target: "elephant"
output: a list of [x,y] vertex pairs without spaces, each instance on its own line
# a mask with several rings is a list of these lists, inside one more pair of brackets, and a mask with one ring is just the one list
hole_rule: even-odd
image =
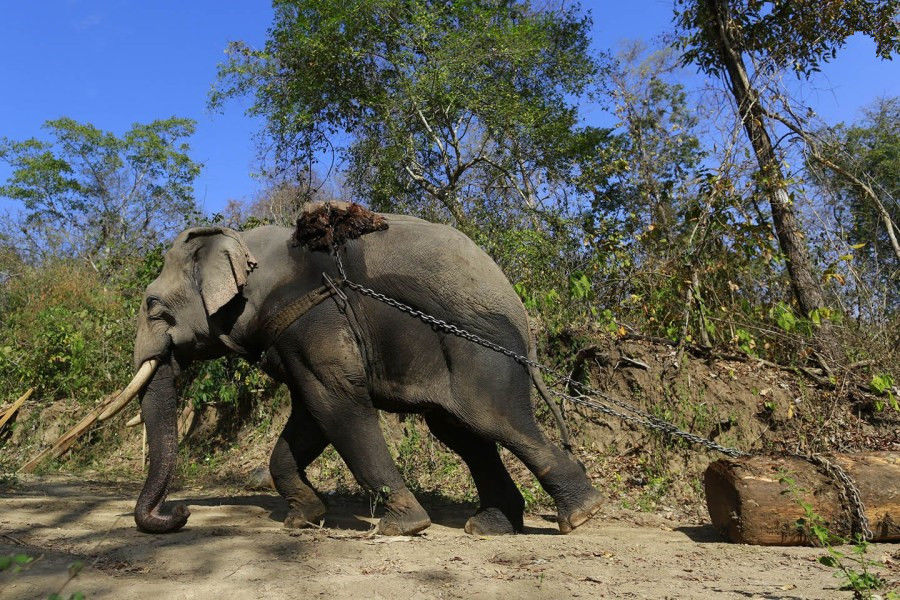
[[[193,228],[180,233],[166,254],[160,275],[147,286],[138,315],[133,361],[138,372],[128,389],[137,389],[149,447],[149,471],[133,512],[138,529],[151,533],[175,532],[186,524],[190,512],[182,504],[162,508],[174,473],[177,450],[175,377],[192,362],[236,353],[259,364],[268,375],[289,388],[292,410],[268,464],[274,485],[290,506],[284,525],[297,528],[320,522],[327,509],[305,474],[306,467],[331,443],[363,488],[386,497],[377,532],[387,535],[412,535],[430,526],[430,517],[407,487],[391,457],[379,424],[378,410],[421,414],[435,437],[459,455],[471,472],[480,502],[464,531],[483,535],[522,532],[525,502],[499,457],[498,444],[508,449],[529,468],[556,503],[559,530],[566,534],[592,517],[601,506],[601,494],[592,486],[581,463],[550,441],[538,426],[531,403],[531,385],[543,385],[535,370],[509,357],[442,331],[401,310],[347,288],[323,288],[323,275],[340,282],[334,254],[298,245],[291,228],[266,225],[240,232],[219,226]],[[404,215],[376,213],[388,227],[346,241],[334,250],[346,267],[346,278],[533,359],[536,353],[524,306],[501,270],[471,239],[452,227]]]

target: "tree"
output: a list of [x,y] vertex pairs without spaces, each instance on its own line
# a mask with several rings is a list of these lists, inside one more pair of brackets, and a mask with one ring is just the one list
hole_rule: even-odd
[[48,141],[33,138],[21,141],[0,140],[0,155],[14,170],[5,185],[0,186],[0,195],[22,202],[25,218],[16,226],[29,254],[37,258],[58,254],[85,258],[95,265],[114,262],[126,256],[139,254],[181,228],[198,211],[193,196],[193,182],[202,167],[188,156],[189,146],[184,140],[193,134],[195,121],[173,117],[144,124],[135,124],[120,137],[87,123],[79,123],[69,118],[47,121],[44,126],[51,136]]
[[[895,17],[900,3],[896,0],[846,2],[839,0],[816,1],[754,0],[676,0],[676,22],[680,30],[684,62],[696,64],[706,74],[723,77],[735,101],[743,127],[749,139],[760,169],[760,181],[769,198],[773,224],[787,267],[795,297],[801,310],[807,315],[824,305],[822,290],[814,274],[803,232],[790,196],[779,156],[772,141],[769,109],[754,79],[788,70],[807,77],[834,56],[852,34],[860,32],[874,38],[880,58],[890,58],[900,47],[900,38]],[[744,57],[750,58],[753,70],[748,70]]]
[[830,177],[823,183],[844,198],[853,218],[852,229],[855,242],[869,243],[871,253],[895,258],[895,271],[900,271],[900,225],[900,135],[900,97],[880,100],[875,107],[865,111],[863,122],[849,126],[841,124],[828,131],[821,132],[818,137],[824,141],[810,149],[810,159],[819,164]]
[[861,122],[847,126],[842,124],[807,135],[807,167],[811,172],[817,185],[827,192],[827,202],[838,221],[848,245],[857,248],[856,257],[862,257],[868,267],[866,274],[870,284],[876,284],[886,290],[884,305],[897,307],[900,285],[900,183],[900,98],[894,97],[881,100],[865,111]]
[[603,67],[589,52],[589,20],[572,8],[539,11],[526,2],[503,0],[423,1],[396,0],[295,0],[275,2],[275,19],[264,49],[255,50],[240,42],[232,43],[209,102],[215,108],[231,97],[253,94],[252,114],[265,116],[277,159],[305,164],[325,149],[338,145],[346,161],[345,179],[350,191],[377,208],[415,212],[455,223],[472,234],[474,210],[496,216],[496,208],[533,218],[559,184],[577,175],[601,139],[594,130],[579,127],[577,111],[571,100],[585,93]]
[[304,169],[298,172],[281,173],[279,177],[269,179],[260,194],[250,207],[250,214],[264,221],[286,226],[293,226],[300,210],[307,204],[311,202],[335,200],[339,200],[339,194],[335,194],[329,187],[327,182],[320,177],[316,172]]
[[701,162],[705,155],[697,135],[698,118],[695,111],[689,110],[686,93],[682,85],[667,81],[667,77],[675,68],[673,54],[667,49],[649,52],[640,44],[632,44],[624,48],[610,77],[616,113],[622,132],[620,150],[628,165],[619,177],[624,189],[618,196],[616,209],[639,220],[638,228],[643,231],[642,240],[656,244],[650,251],[666,257],[684,250],[676,244],[679,228],[687,224],[684,213],[695,208],[695,188],[701,176]]

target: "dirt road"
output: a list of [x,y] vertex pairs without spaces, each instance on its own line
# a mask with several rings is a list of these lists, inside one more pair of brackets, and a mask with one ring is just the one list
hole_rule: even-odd
[[[131,515],[137,486],[54,478],[29,480],[0,491],[0,554],[23,553],[41,557],[21,573],[0,572],[0,599],[45,598],[67,582],[67,566],[80,559],[87,567],[64,587],[65,596],[81,590],[89,598],[404,598],[847,598],[829,569],[815,562],[822,550],[807,548],[762,548],[721,543],[708,527],[658,523],[654,526],[635,526],[604,513],[569,536],[558,535],[555,525],[539,515],[527,520],[527,535],[474,539],[460,529],[471,507],[429,505],[435,524],[419,537],[371,537],[371,509],[365,503],[336,499],[324,529],[288,531],[279,523],[286,507],[275,495],[221,490],[182,490],[171,497],[188,501],[193,515],[186,529],[173,535],[153,536],[136,532]],[[874,558],[897,555],[898,545],[879,545],[869,550]]]

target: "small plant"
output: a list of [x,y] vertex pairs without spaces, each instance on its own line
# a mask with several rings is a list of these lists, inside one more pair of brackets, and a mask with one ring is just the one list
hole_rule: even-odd
[[668,491],[671,483],[668,477],[662,476],[651,476],[648,481],[637,500],[637,507],[644,512],[651,512],[655,510]]
[[830,531],[826,522],[802,496],[803,490],[798,487],[795,480],[783,472],[778,481],[787,486],[796,503],[804,510],[804,517],[797,520],[796,526],[815,544],[825,549],[827,554],[817,559],[820,563],[835,570],[833,576],[843,581],[842,590],[852,591],[857,599],[873,599],[873,593],[883,587],[885,583],[871,568],[882,566],[880,562],[869,559],[866,555],[870,543],[857,533],[852,542],[852,547],[849,553],[839,550],[834,546],[851,544],[851,541]]
[[549,505],[553,502],[549,495],[543,489],[536,480],[532,479],[529,485],[516,484],[525,502],[525,511],[530,512]]
[[85,600],[86,596],[83,592],[76,592],[72,593],[67,596],[62,596],[62,590],[74,579],[75,579],[84,568],[86,564],[82,561],[75,561],[67,567],[68,577],[56,592],[49,595],[47,600]]
[[[8,571],[14,574],[26,569],[41,557],[34,557],[21,553],[9,555],[0,555],[0,572]],[[56,592],[50,594],[46,600],[85,600],[86,596],[83,592],[76,592],[72,593],[67,596],[62,596],[62,591],[83,569],[86,564],[82,561],[76,561],[67,566],[68,577]]]
[[[900,411],[900,406],[893,392],[894,381],[892,375],[881,373],[872,377],[870,385],[873,390],[881,396],[887,396],[889,406],[896,411]],[[880,398],[876,398],[875,405],[875,409],[880,412],[885,409],[885,404]]]
[[28,555],[19,553],[20,554],[6,555],[0,555],[0,572],[9,571],[12,573],[17,573],[24,569],[36,559]]

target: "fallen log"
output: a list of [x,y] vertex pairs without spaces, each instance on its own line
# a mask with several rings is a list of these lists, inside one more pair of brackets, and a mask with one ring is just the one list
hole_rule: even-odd
[[30,388],[21,396],[7,409],[1,412],[0,413],[0,430],[5,425],[24,403],[33,393],[33,388]]
[[[815,542],[809,530],[810,521],[819,516],[825,526],[832,534],[849,539],[852,529],[850,514],[842,504],[841,484],[804,459],[792,457],[755,456],[747,458],[718,460],[710,465],[705,472],[704,481],[708,509],[713,524],[732,542],[762,545],[809,545]],[[829,458],[844,469],[856,485],[875,541],[900,541],[900,453],[886,451],[836,455]]]

